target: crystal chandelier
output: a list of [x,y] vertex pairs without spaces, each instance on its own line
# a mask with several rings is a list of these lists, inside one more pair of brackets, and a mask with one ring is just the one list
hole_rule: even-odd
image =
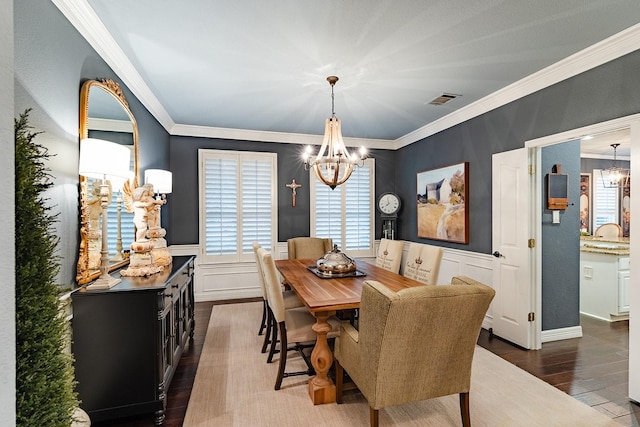
[[604,188],[622,188],[628,186],[629,170],[630,169],[626,169],[617,167],[617,161],[616,152],[617,148],[620,144],[619,143],[611,144],[614,151],[614,157],[612,166],[609,168],[601,170],[601,175]]
[[343,140],[341,129],[341,121],[336,117],[335,112],[334,85],[340,79],[335,76],[330,76],[326,78],[331,87],[332,111],[332,117],[325,120],[325,131],[323,141],[319,151],[316,157],[311,160],[312,152],[312,148],[308,145],[303,155],[305,170],[313,169],[318,179],[332,189],[346,182],[350,176],[355,166],[363,166],[366,155],[366,150],[363,146],[358,153],[349,153]]

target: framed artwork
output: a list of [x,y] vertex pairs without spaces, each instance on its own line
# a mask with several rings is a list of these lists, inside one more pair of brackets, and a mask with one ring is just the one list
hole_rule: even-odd
[[623,237],[630,237],[630,199],[631,193],[630,189],[631,183],[631,178],[629,178],[627,182],[627,186],[623,187],[622,191],[621,210],[621,222]]
[[417,217],[418,237],[458,243],[469,244],[469,232],[468,209],[466,203],[468,187],[468,162],[460,163],[436,169],[424,171],[417,174]]
[[591,220],[590,215],[591,207],[591,174],[587,173],[580,173],[580,195],[579,200],[580,214],[580,232],[591,234]]

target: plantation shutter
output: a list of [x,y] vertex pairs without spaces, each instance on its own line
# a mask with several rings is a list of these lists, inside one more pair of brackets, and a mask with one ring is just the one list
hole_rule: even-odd
[[374,219],[372,202],[374,191],[374,159],[367,159],[363,167],[356,167],[348,180],[343,184],[332,190],[318,180],[312,171],[310,176],[311,188],[311,234],[317,237],[332,238],[334,245],[351,256],[371,256],[373,252],[373,229]]
[[200,227],[202,254],[205,261],[216,262],[230,262],[251,260],[253,256],[252,242],[256,241],[266,248],[274,248],[276,231],[275,215],[277,204],[274,187],[276,171],[276,155],[271,153],[234,152],[214,150],[200,150],[201,164],[200,176],[201,210]]
[[594,212],[593,219],[593,231],[599,226],[606,223],[618,223],[619,190],[619,188],[605,188],[601,176],[601,170],[595,168],[592,175],[595,179],[593,208]]

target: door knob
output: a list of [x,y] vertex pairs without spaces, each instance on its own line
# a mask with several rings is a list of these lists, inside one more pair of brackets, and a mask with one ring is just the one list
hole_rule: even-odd
[[503,256],[500,252],[497,251],[494,251],[492,254],[493,256],[497,258],[502,258],[500,257],[504,258],[504,254]]

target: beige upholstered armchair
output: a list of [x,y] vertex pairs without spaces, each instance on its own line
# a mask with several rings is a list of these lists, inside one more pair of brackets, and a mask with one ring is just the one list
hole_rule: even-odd
[[435,286],[423,286],[405,289],[395,293],[379,282],[367,281],[363,286],[360,314],[359,332],[348,324],[343,323],[335,345],[337,403],[342,403],[343,369],[347,372],[369,403],[372,426],[378,426],[378,411],[382,408],[453,394],[459,394],[463,426],[470,426],[469,399],[472,359],[483,319],[495,294],[493,289],[467,277],[453,277],[451,285]]
[[333,249],[332,238],[302,237],[298,237],[296,238],[292,238],[287,240],[288,250],[288,259],[294,259],[309,258],[318,259],[324,256],[325,254]]

